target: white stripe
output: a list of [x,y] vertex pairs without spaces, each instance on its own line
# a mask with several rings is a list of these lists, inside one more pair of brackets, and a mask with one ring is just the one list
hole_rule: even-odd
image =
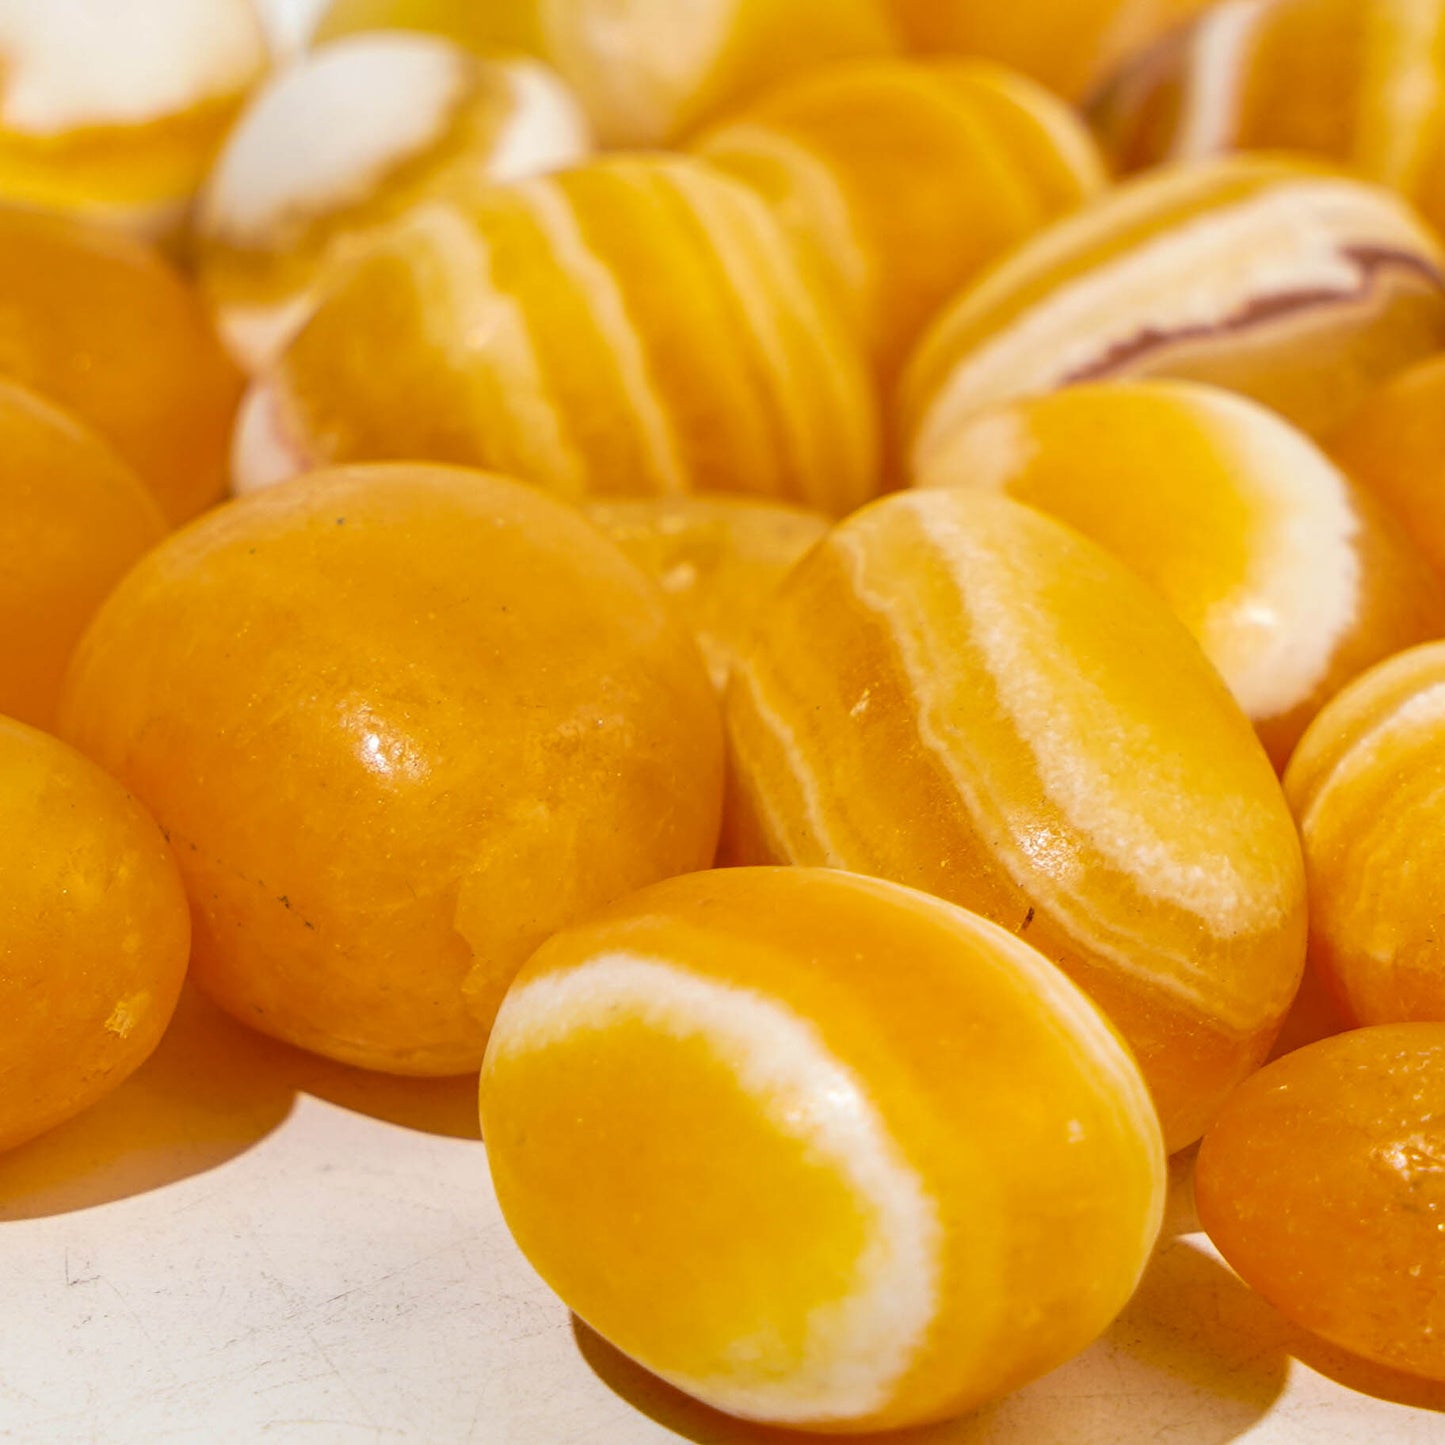
[[668,494],[686,493],[691,482],[679,450],[671,419],[661,400],[640,337],[613,272],[590,248],[579,225],[572,203],[554,180],[538,179],[516,184],[513,192],[525,203],[551,249],[559,268],[580,288],[589,313],[612,355],[649,471],[647,491]]
[[1262,19],[1271,7],[1268,0],[1226,0],[1201,16],[1190,34],[1186,51],[1186,70],[1181,79],[1181,120],[1170,150],[1171,158],[1185,160],[1202,158],[1229,149],[1236,138],[1243,84],[1248,68],[1249,48]]
[[492,1036],[487,1067],[629,1017],[674,1040],[700,1039],[723,1061],[772,1127],[838,1172],[869,1212],[867,1235],[845,1294],[812,1307],[797,1367],[770,1379],[765,1370],[777,1347],[769,1332],[733,1343],[737,1369],[706,1376],[664,1375],[685,1392],[738,1416],[796,1424],[868,1415],[886,1407],[923,1346],[938,1311],[943,1233],[935,1202],[901,1151],[858,1077],[832,1054],[813,1025],[775,1000],[757,992],[697,975],[670,961],[611,952],[566,971],[543,975],[514,990],[503,1003]]

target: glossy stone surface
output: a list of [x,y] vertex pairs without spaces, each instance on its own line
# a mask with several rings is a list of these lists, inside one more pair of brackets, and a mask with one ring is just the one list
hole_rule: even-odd
[[218,345],[198,295],[180,275],[145,243],[100,228],[15,207],[0,207],[0,374],[55,401],[91,426],[138,472],[172,523],[188,519],[224,494],[230,430],[242,380]]
[[138,478],[88,428],[27,390],[0,381],[0,713],[40,727],[50,727],[68,660],[91,616],[129,567],[165,534],[166,526],[158,506]]
[[614,159],[414,208],[341,280],[245,404],[234,447],[236,482],[243,490],[284,478],[318,462],[420,458],[485,466],[531,481],[567,497],[728,491],[844,512],[880,488],[874,401],[863,358],[824,282],[753,191],[694,160],[660,157]]
[[1077,116],[1049,92],[1003,67],[976,61],[902,61],[876,60],[816,70],[776,90],[699,139],[692,149],[711,163],[756,187],[795,234],[818,248],[835,287],[863,332],[880,375],[889,382],[938,308],[985,267],[1044,225],[1102,191],[1106,176],[1097,148]]
[[1318,709],[1356,674],[1405,648],[1445,634],[1445,597],[1430,570],[1380,504],[1359,490],[1309,440],[1262,407],[1237,396],[1192,383],[1154,381],[1088,384],[991,409],[962,425],[917,481],[923,486],[960,486],[1004,495],[1047,511],[1106,547],[1159,590],[1216,666],[1280,769]]
[[674,879],[622,901],[540,948],[504,1002],[481,1076],[481,1115],[498,1201],[523,1251],[565,1302],[613,1343],[682,1389],[741,1416],[812,1429],[868,1431],[960,1414],[1054,1367],[1096,1337],[1131,1294],[1159,1231],[1165,1172],[1160,1132],[1140,1073],[1102,1015],[1045,959],[1008,933],[951,905],[898,886],[823,869],[738,869]]
[[231,353],[250,372],[269,364],[306,320],[327,284],[382,226],[420,201],[481,180],[513,180],[578,161],[591,149],[587,124],[571,94],[547,68],[527,60],[484,60],[438,37],[411,33],[361,34],[318,48],[279,74],[253,96],[226,140],[198,205],[196,244],[203,285]]
[[475,0],[332,0],[315,30],[319,39],[370,29],[417,28],[438,33],[486,52],[521,52],[538,57],[557,69],[582,99],[603,142],[612,147],[651,147],[673,143],[717,111],[793,74],[835,60],[886,53],[897,47],[896,34],[876,0],[692,0],[684,7],[671,0],[575,0],[559,5],[550,0],[511,0],[480,4]]
[[1330,451],[1358,482],[1381,500],[1398,517],[1419,552],[1445,577],[1445,358],[1436,357],[1404,371],[1371,394],[1327,440]]
[[1439,1124],[1445,1113],[1445,1024],[1412,1024],[1362,1029],[1328,1039],[1280,1059],[1239,1087],[1201,1146],[1195,1175],[1199,1216],[1215,1245],[1239,1274],[1289,1318],[1336,1344],[1384,1365],[1437,1380],[1445,1379],[1445,1151]]
[[549,933],[619,894],[711,861],[718,828],[722,754],[717,704],[697,651],[652,583],[575,513],[528,487],[483,474],[414,464],[324,473],[224,507],[154,550],[106,603],[73,662],[61,718],[65,733],[124,779],[170,832],[196,916],[195,978],[243,1022],[341,1061],[401,1073],[448,1075],[477,1068],[500,994],[527,956]]
[[1445,219],[1445,6],[1440,0],[1232,0],[1208,8],[1195,23],[1124,67],[1098,99],[1093,113],[1101,135],[1121,165],[1130,170],[1172,159],[1193,159],[1230,150],[1295,151],[1333,160],[1412,199],[1438,228]]
[[0,717],[0,1016],[5,1020],[5,1044],[0,1056],[0,1150],[11,1148],[70,1118],[108,1094],[147,1058],[165,1031],[185,976],[190,930],[186,900],[174,861],[157,826],[119,784],[62,742],[12,719]]
[[1331,429],[1385,377],[1445,346],[1445,263],[1438,240],[1402,200],[1386,191],[1305,163],[1251,155],[1163,169],[1135,179],[1030,240],[951,304],[917,349],[904,380],[900,422],[915,467],[926,465],[958,424],[988,406],[1086,381],[1162,376],[1213,383],[1260,401],[1315,436]]
[[1445,1019],[1445,941],[1439,937],[1439,920],[1445,908],[1445,643],[1435,643],[1401,654],[1361,677],[1322,711],[1303,739],[1284,780],[1304,844],[1311,907],[1311,959],[1349,1018],[1363,1024]]
[[1052,87],[1068,99],[1080,101],[1122,60],[1137,53],[1147,54],[1151,45],[1175,26],[1209,4],[1208,0],[1013,0],[885,0],[899,20],[906,37],[919,49],[979,56],[1006,63]]
[[955,901],[1019,933],[1087,989],[1128,1039],[1151,1085],[1171,1150],[1194,1140],[1232,1087],[1262,1061],[1299,984],[1305,948],[1304,876],[1292,821],[1263,747],[1190,636],[1148,584],[1073,530],[1013,501],[951,489],[915,492],[874,504],[843,523],[790,575],[747,658],[735,669],[726,701],[733,768],[723,855],[731,861],[825,865],[885,877]]

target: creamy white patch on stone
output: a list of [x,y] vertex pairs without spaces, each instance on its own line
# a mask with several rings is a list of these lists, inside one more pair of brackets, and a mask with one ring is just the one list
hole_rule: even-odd
[[221,153],[200,206],[199,229],[203,237],[240,247],[271,248],[283,243],[286,228],[363,201],[390,171],[440,141],[473,79],[474,63],[465,52],[441,39],[419,34],[382,32],[355,36],[329,44],[279,75],[252,101]]
[[580,104],[557,75],[545,66],[527,59],[488,64],[487,73],[495,72],[510,90],[513,102],[512,114],[499,133],[486,163],[487,174],[496,181],[508,182],[557,170],[585,159],[592,147],[590,128]]
[[27,0],[4,0],[0,5],[0,125],[42,137],[87,127],[144,124],[242,91],[267,64],[265,37],[247,0]]
[[307,470],[310,463],[304,452],[288,431],[282,418],[282,400],[277,385],[268,379],[253,384],[244,397],[238,412],[232,439],[231,474],[233,493],[241,495],[283,482]]
[[1181,119],[1171,147],[1171,156],[1183,160],[1199,159],[1229,148],[1236,135],[1242,83],[1248,66],[1250,47],[1261,21],[1271,7],[1268,0],[1228,0],[1205,12],[1195,25],[1186,48],[1186,69],[1182,78]]
[[1225,393],[1193,387],[1180,391],[1201,414],[1219,451],[1223,474],[1244,492],[1260,528],[1249,545],[1250,565],[1236,594],[1220,600],[1203,619],[1200,642],[1248,716],[1262,720],[1284,715],[1310,696],[1325,678],[1337,650],[1358,616],[1361,576],[1356,542],[1360,525],[1343,475],[1310,441],[1260,406]]
[[831,1053],[813,1024],[762,993],[693,974],[676,963],[618,952],[602,955],[570,969],[536,978],[511,992],[501,1007],[490,1043],[488,1065],[560,1043],[578,1033],[630,1017],[668,1038],[701,1040],[727,1066],[773,1127],[838,1172],[869,1216],[866,1238],[847,1294],[813,1308],[797,1368],[769,1375],[770,1339],[736,1341],[736,1366],[705,1377],[666,1376],[677,1386],[712,1405],[740,1416],[797,1424],[869,1414],[884,1407],[924,1343],[938,1311],[943,1233],[936,1203],[898,1146],[860,1079]]
[[[956,362],[918,423],[912,451],[915,467],[925,465],[960,420],[1001,401],[1042,392],[1103,365],[1114,349],[1146,334],[1201,333],[1225,324],[1252,305],[1290,295],[1354,298],[1362,287],[1361,263],[1347,253],[1352,246],[1399,250],[1438,265],[1439,249],[1402,201],[1348,180],[1312,180],[1282,183],[1195,216],[1054,287],[1035,304]],[[1011,291],[1014,281],[996,272],[991,285]],[[1098,374],[1128,375],[1131,363],[1125,361]],[[1038,270],[1026,248],[1018,264],[1029,273]],[[1155,363],[1168,354],[1168,340],[1150,354]]]

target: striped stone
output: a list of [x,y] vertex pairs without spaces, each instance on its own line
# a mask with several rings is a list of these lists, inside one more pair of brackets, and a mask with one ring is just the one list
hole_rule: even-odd
[[1084,381],[1156,375],[1211,382],[1260,400],[1313,434],[1329,429],[1382,378],[1445,345],[1445,258],[1435,237],[1405,202],[1384,190],[1302,163],[1255,156],[1166,168],[1137,179],[1034,238],[957,298],[915,351],[902,387],[900,422],[916,468],[926,465],[958,424],[987,406]]
[[570,497],[725,491],[788,500],[837,514],[866,501],[879,487],[874,406],[862,357],[825,288],[754,193],[691,159],[627,159],[591,163],[550,178],[477,189],[472,195],[417,206],[340,280],[270,374],[253,388],[237,433],[234,473],[242,489],[281,479],[318,461],[410,457],[470,463],[515,475]]
[[1304,946],[1304,900],[1298,842],[1266,754],[1196,644],[1153,590],[1082,535],[1016,502],[952,488],[890,497],[836,527],[786,581],[748,656],[734,671],[726,701],[733,763],[723,851],[729,861],[832,866],[892,879],[962,904],[1021,934],[1084,985],[1129,1040],[1150,1081],[1171,1149],[1195,1139],[1230,1088],[1261,1062],[1299,982]]

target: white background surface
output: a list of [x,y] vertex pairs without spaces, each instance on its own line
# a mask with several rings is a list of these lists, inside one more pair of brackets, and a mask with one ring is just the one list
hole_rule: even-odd
[[[0,1160],[0,1439],[29,1442],[412,1442],[502,1445],[645,1445],[681,1439],[704,1445],[753,1445],[790,1438],[732,1423],[655,1383],[577,1325],[534,1277],[509,1240],[490,1191],[470,1081],[397,1082],[332,1066],[250,1033],[190,996],[160,1051],[132,1081],[86,1116]],[[1164,1245],[1138,1297],[1106,1338],[1078,1360],[972,1420],[894,1438],[915,1445],[1216,1445],[1231,1441],[1416,1445],[1445,1439],[1445,1390],[1359,1364],[1297,1332],[1218,1263],[1194,1228],[1181,1180]]]
[[[732,1423],[658,1385],[572,1321],[515,1252],[496,1209],[476,1131],[473,1082],[411,1083],[368,1076],[316,1061],[249,1033],[190,996],[160,1052],[127,1086],[83,1118],[0,1160],[0,1439],[22,1442],[374,1442],[484,1442],[488,1445],[644,1445],[681,1439],[704,1445],[747,1445],[793,1438]],[[914,1445],[1218,1445],[1237,1440],[1263,1445],[1425,1445],[1445,1439],[1445,1390],[1364,1366],[1301,1335],[1222,1267],[1193,1227],[1182,1170],[1167,1238],[1136,1300],[1106,1338],[1084,1356],[1004,1403],[964,1422],[893,1438]],[[313,0],[263,0],[281,18],[315,8]]]

